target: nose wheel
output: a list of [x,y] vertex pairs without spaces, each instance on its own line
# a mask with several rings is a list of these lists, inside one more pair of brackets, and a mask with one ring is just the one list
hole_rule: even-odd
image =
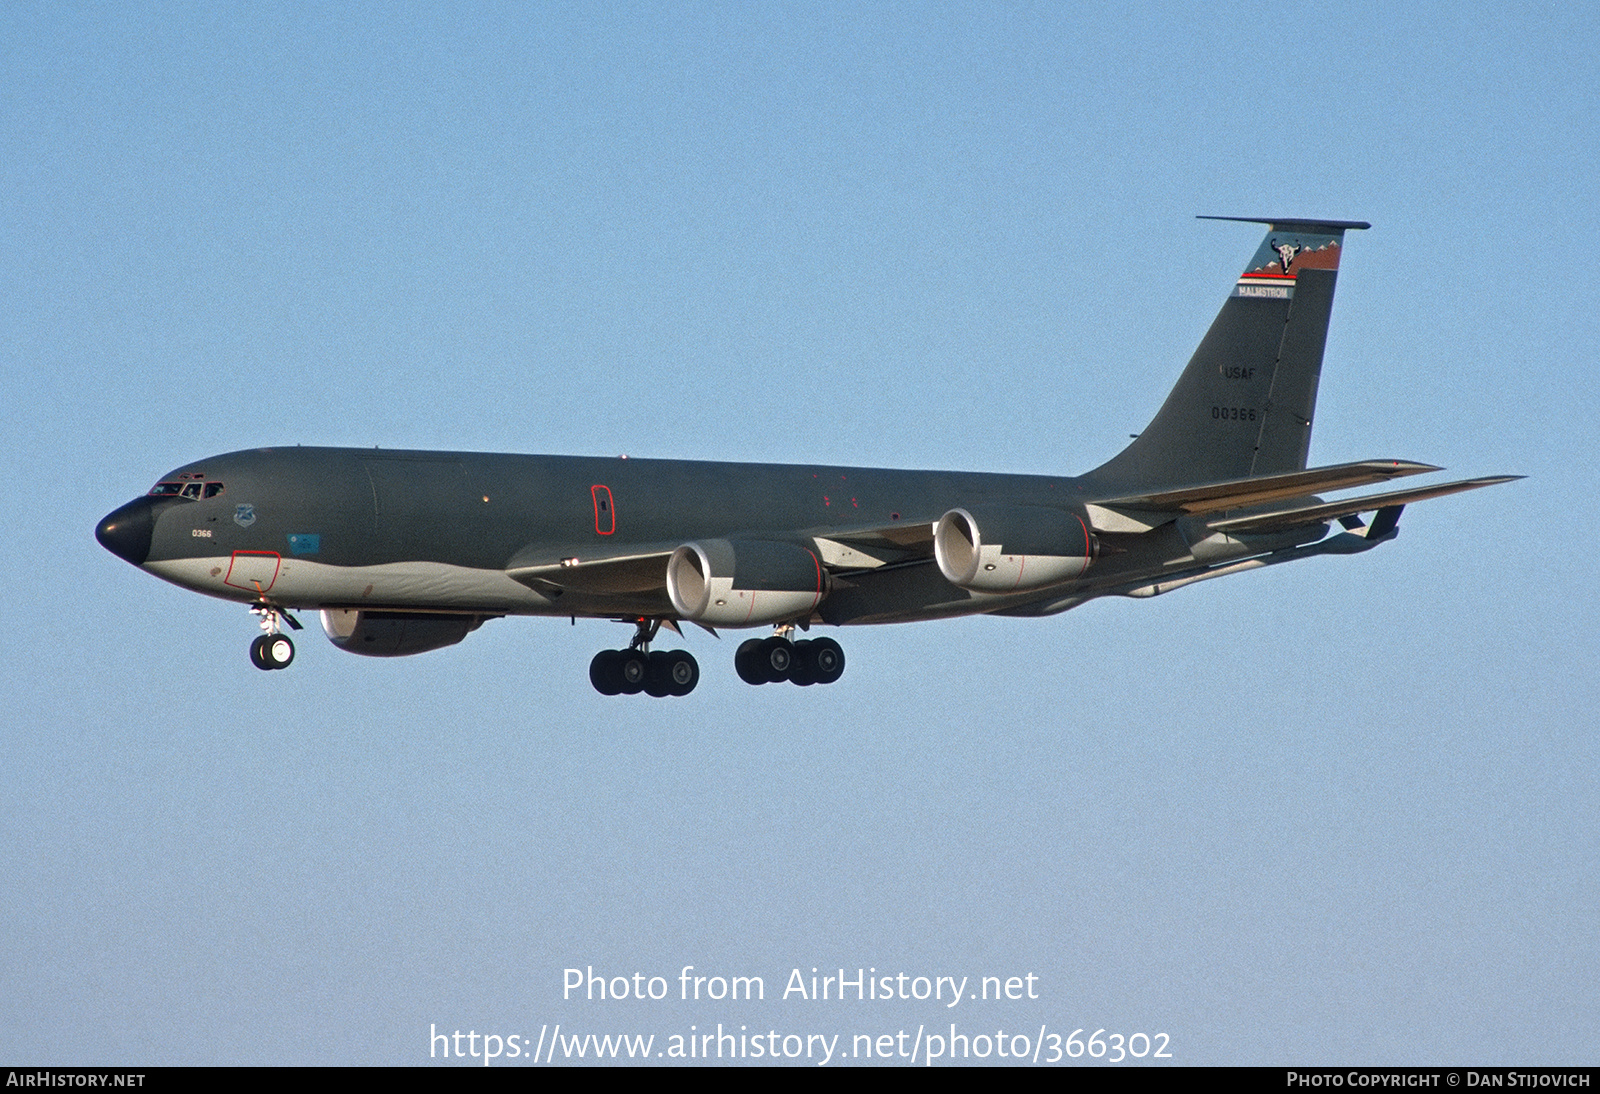
[[258,669],[267,670],[286,668],[293,660],[296,653],[291,639],[284,635],[262,635],[253,640],[250,647],[250,659]]
[[689,694],[697,685],[700,673],[696,659],[685,650],[649,651],[649,644],[659,630],[660,620],[636,620],[637,631],[628,649],[601,651],[592,659],[589,672],[591,683],[600,694],[607,695],[644,693],[654,697],[681,696]]
[[295,645],[288,636],[280,632],[285,623],[293,630],[303,629],[301,624],[285,610],[271,605],[259,604],[251,607],[251,613],[260,617],[263,634],[254,639],[250,645],[250,660],[257,668],[266,671],[285,668],[292,663],[295,656]]

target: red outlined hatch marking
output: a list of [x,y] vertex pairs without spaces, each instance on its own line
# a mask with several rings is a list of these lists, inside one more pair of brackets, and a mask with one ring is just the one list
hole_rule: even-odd
[[595,530],[598,535],[612,535],[615,531],[615,515],[613,498],[609,487],[604,485],[593,485],[591,491],[594,503]]
[[224,584],[262,595],[271,589],[276,580],[281,564],[281,556],[278,552],[234,550],[228,571],[224,578]]

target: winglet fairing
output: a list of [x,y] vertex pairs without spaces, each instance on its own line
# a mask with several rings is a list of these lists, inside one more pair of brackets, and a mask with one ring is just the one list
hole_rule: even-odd
[[263,623],[250,655],[260,669],[283,669],[294,658],[292,609],[319,609],[330,642],[350,652],[395,657],[456,644],[489,617],[536,615],[615,619],[635,627],[629,647],[596,655],[589,676],[602,694],[686,695],[698,683],[699,668],[688,651],[650,649],[661,627],[692,621],[705,629],[771,626],[771,636],[746,640],[734,655],[738,676],[750,683],[830,684],[844,672],[844,651],[831,638],[795,638],[813,626],[908,622],[972,614],[1049,615],[1106,595],[1139,597],[1310,556],[1360,553],[1394,538],[1405,505],[1508,481],[1515,476],[1483,477],[1330,501],[1318,495],[1440,470],[1428,464],[1378,459],[1308,469],[1307,456],[1344,234],[1367,223],[1287,218],[1265,221],[1267,232],[1154,419],[1121,453],[1078,478],[847,468],[309,448],[260,449],[215,457],[180,468],[100,522],[95,535],[112,554],[178,585],[249,605]]

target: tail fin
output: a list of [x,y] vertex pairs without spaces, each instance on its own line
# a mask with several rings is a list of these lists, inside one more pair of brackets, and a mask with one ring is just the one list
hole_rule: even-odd
[[1125,450],[1087,476],[1114,488],[1179,486],[1305,469],[1319,378],[1344,231],[1370,227],[1364,222],[1206,217],[1268,224],[1269,231],[1168,397],[1148,427]]

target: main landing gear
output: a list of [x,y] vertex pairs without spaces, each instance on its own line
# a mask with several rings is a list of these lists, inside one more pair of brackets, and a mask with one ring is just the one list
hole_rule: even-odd
[[285,610],[271,605],[258,604],[251,607],[251,613],[261,617],[261,627],[264,633],[253,640],[250,646],[250,659],[258,669],[269,670],[286,668],[293,661],[295,654],[294,644],[288,636],[281,633],[282,624],[286,622],[292,630],[303,629],[301,624]]
[[[590,681],[597,691],[605,695],[645,693],[656,697],[689,694],[699,681],[699,668],[695,658],[685,650],[649,651],[649,645],[658,632],[662,619],[635,619],[637,630],[627,649],[600,651],[590,663]],[[829,638],[792,641],[793,625],[783,625],[768,639],[749,639],[739,646],[735,656],[735,669],[742,680],[753,685],[786,681],[802,686],[833,683],[842,676],[846,661],[840,644]]]
[[685,650],[650,651],[648,647],[660,628],[660,620],[640,619],[629,648],[622,650],[603,650],[594,657],[590,666],[590,680],[595,689],[604,695],[645,693],[654,697],[689,695],[699,681],[699,667],[694,657]]
[[841,677],[845,667],[844,653],[838,643],[829,638],[792,642],[781,628],[779,633],[767,639],[750,639],[740,645],[735,656],[736,671],[742,680],[753,685],[786,681],[802,686],[833,683]]

